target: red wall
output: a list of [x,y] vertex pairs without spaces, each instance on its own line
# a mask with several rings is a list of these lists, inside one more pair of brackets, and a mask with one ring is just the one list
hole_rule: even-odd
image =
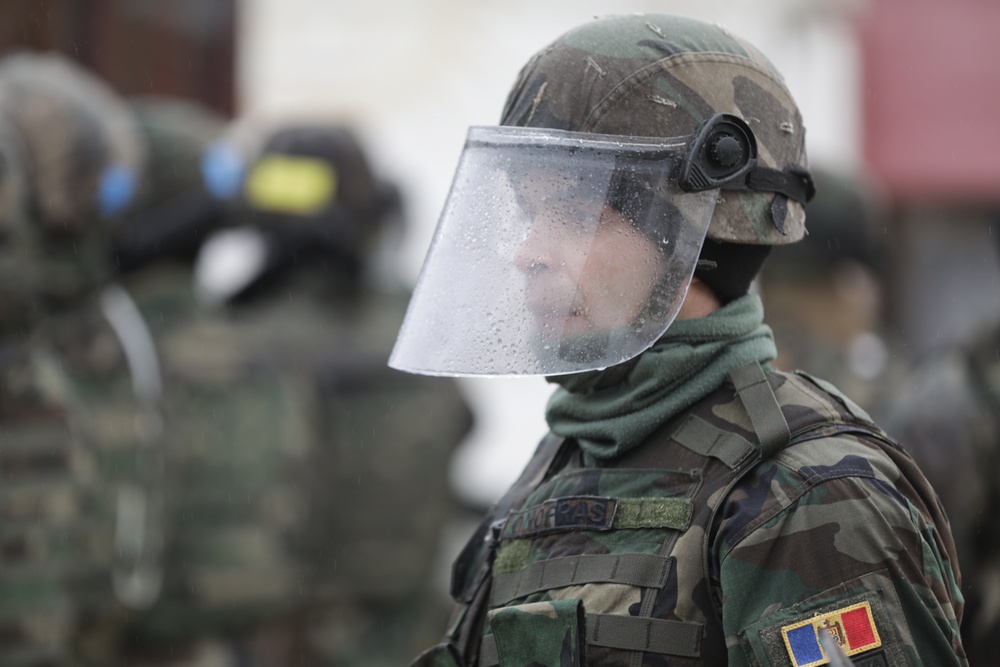
[[864,152],[867,163],[893,196],[903,201],[974,201],[987,204],[1000,203],[1000,3],[996,0],[871,0],[870,9],[859,26],[862,47]]

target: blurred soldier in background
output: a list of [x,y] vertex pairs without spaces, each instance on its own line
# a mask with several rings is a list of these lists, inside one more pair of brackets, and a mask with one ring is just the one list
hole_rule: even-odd
[[4,629],[1,664],[48,664],[102,663],[115,638],[107,632],[125,612],[113,593],[113,578],[124,598],[134,591],[134,574],[155,543],[155,530],[139,535],[129,526],[139,520],[150,527],[155,498],[135,491],[144,487],[141,452],[157,441],[160,427],[156,396],[157,369],[149,337],[124,291],[109,285],[108,241],[112,222],[133,199],[143,153],[128,109],[101,82],[60,56],[17,54],[0,62],[0,121],[9,132],[10,159],[5,161],[5,197],[14,202],[19,190],[7,183],[23,185],[23,206],[4,204],[13,214],[4,224],[4,326],[8,327],[10,356],[5,355],[3,428],[2,567],[0,578]]
[[[119,228],[113,240],[114,265],[125,282],[132,283],[145,273],[158,276],[145,282],[171,281],[163,273],[182,275],[190,293],[190,270],[199,247],[211,231],[219,227],[223,220],[223,207],[205,190],[201,169],[201,159],[207,148],[220,139],[226,127],[226,119],[200,104],[192,101],[160,96],[146,96],[127,99],[146,147],[146,162],[133,211]],[[163,324],[159,316],[149,324],[155,328]]]
[[[384,365],[408,298],[401,289],[384,289],[371,268],[378,239],[400,215],[398,193],[376,179],[354,137],[343,128],[307,127],[245,132],[205,154],[207,193],[196,168],[207,145],[219,136],[222,121],[200,108],[169,100],[135,100],[130,108],[86,72],[58,57],[26,55],[4,59],[0,71],[0,204],[4,282],[0,309],[3,385],[0,393],[2,562],[0,574],[0,665],[207,664],[282,665],[309,658],[324,664],[398,664],[441,629],[447,609],[431,590],[432,570],[449,502],[444,463],[471,426],[471,414],[453,382],[398,374]],[[190,274],[197,255],[197,282]]]
[[64,665],[69,653],[73,608],[62,580],[71,563],[66,554],[83,548],[83,499],[73,474],[83,462],[79,444],[71,430],[67,407],[58,383],[53,383],[51,370],[56,365],[32,334],[40,315],[34,262],[36,255],[27,230],[25,175],[9,124],[0,117],[0,279],[0,472],[3,476],[0,499],[0,634],[4,638],[0,653],[0,665]]
[[[204,238],[204,232],[220,225],[211,215],[155,215],[165,236],[158,239],[153,218],[144,214],[118,243],[122,265],[134,270],[162,259],[148,249],[181,249],[179,228],[200,237],[193,284],[204,309],[180,309],[183,299],[151,298],[137,274],[126,278],[153,327],[163,363],[168,424],[168,542],[163,593],[149,611],[133,616],[124,649],[129,665],[284,665],[288,664],[397,665],[444,625],[447,606],[433,595],[431,578],[449,500],[444,470],[449,455],[471,427],[471,412],[451,381],[417,378],[390,370],[384,365],[408,300],[405,291],[381,289],[371,267],[379,239],[401,214],[396,188],[376,178],[355,137],[344,128],[310,125],[269,128],[240,123],[204,154],[205,183],[225,212],[224,226]],[[187,250],[166,257],[191,257]]]
[[1000,515],[996,512],[1000,499],[1000,328],[1000,323],[993,323],[962,344],[940,352],[914,368],[901,384],[885,420],[887,430],[903,441],[935,487],[950,518],[961,567],[966,607],[962,625],[963,642],[972,665],[1000,665],[1000,646],[996,643],[1000,624]]
[[887,257],[880,235],[881,207],[876,193],[855,175],[812,167],[818,195],[805,207],[809,222],[808,234],[797,244],[777,247],[759,274],[758,285],[779,352],[774,365],[786,370],[801,369],[828,380],[873,414],[879,411],[906,364],[899,344],[889,337],[884,327],[885,274]]

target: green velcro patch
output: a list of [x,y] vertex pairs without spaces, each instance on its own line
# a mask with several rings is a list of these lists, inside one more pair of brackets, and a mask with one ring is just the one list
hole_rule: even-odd
[[527,539],[520,540],[512,540],[503,542],[498,549],[494,560],[493,571],[494,574],[504,574],[520,571],[530,563],[531,544],[531,540]]
[[660,528],[674,529],[683,531],[689,527],[693,516],[694,506],[692,500],[685,498],[620,498],[618,502],[618,508],[612,525],[614,529]]

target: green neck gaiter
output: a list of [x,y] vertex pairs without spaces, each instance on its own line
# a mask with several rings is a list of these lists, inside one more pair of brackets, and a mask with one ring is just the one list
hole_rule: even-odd
[[550,377],[548,381],[560,385],[548,402],[545,417],[553,434],[575,439],[588,457],[597,460],[612,459],[638,445],[657,428],[718,388],[733,369],[754,361],[764,363],[775,358],[776,350],[771,330],[763,321],[763,306],[757,295],[745,295],[705,317],[675,321],[654,345],[635,359],[605,370]]

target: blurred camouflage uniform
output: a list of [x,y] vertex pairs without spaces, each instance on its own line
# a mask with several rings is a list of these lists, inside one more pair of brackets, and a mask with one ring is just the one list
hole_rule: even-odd
[[884,323],[885,274],[888,257],[880,235],[881,208],[874,191],[856,176],[812,167],[818,195],[806,206],[808,233],[800,243],[776,248],[762,269],[757,283],[779,351],[775,366],[786,370],[801,369],[830,381],[870,413],[878,415],[888,400],[908,363],[904,347],[887,333]]
[[[705,316],[674,321],[661,339],[640,355],[616,366],[549,378],[559,385],[545,412],[551,429],[524,474],[486,519],[455,564],[452,592],[460,606],[444,642],[422,655],[416,664],[440,667],[460,665],[819,665],[828,662],[818,645],[818,630],[828,627],[858,665],[967,664],[957,632],[963,609],[954,546],[937,497],[910,457],[833,386],[805,374],[771,370],[775,350],[758,298],[746,293]],[[753,46],[717,27],[679,17],[636,15],[604,18],[569,32],[537,55],[524,68],[508,100],[501,124],[607,134],[672,137],[695,133],[700,121],[719,111],[746,117],[759,143],[763,187],[719,191],[707,239],[736,244],[786,244],[802,237],[802,207],[781,194],[778,170],[794,173],[805,163],[803,129],[793,100],[772,65]]]
[[[121,541],[123,514],[135,514],[122,492],[137,485],[139,452],[154,436],[160,424],[149,396],[142,396],[133,371],[143,363],[122,339],[120,291],[101,291],[108,277],[108,222],[129,203],[141,157],[127,112],[108,89],[84,71],[58,56],[17,54],[0,62],[0,119],[9,130],[17,160],[24,168],[25,203],[21,227],[7,239],[5,263],[13,271],[29,311],[5,311],[4,318],[27,314],[20,336],[14,339],[7,366],[3,416],[5,480],[3,593],[8,622],[18,617],[24,628],[5,634],[3,664],[54,664],[103,663],[111,638],[106,620],[124,613],[113,592],[113,573],[128,556]],[[57,611],[41,622],[34,615],[53,605]],[[126,300],[126,330],[131,323]]]
[[74,464],[80,466],[79,445],[72,432],[66,401],[48,370],[55,364],[31,336],[39,317],[38,295],[32,288],[32,250],[27,235],[25,176],[9,125],[0,119],[0,222],[4,238],[0,251],[0,382],[0,472],[4,479],[0,493],[0,632],[4,638],[0,663],[8,665],[36,665],[65,664],[69,648],[73,608],[64,586],[63,577],[71,564],[66,555],[80,548],[79,539],[87,536],[81,529],[81,496],[74,478]]
[[886,415],[886,429],[902,441],[934,485],[951,520],[961,567],[966,608],[962,626],[963,640],[972,665],[987,665],[1000,663],[1000,646],[997,642],[1000,619],[1000,532],[996,509],[1000,496],[997,472],[1000,467],[1000,363],[997,352],[1000,347],[1000,327],[993,325],[982,330],[976,337],[962,345],[938,354],[911,370]]
[[[471,414],[452,381],[419,379],[389,370],[384,363],[406,305],[406,294],[376,289],[368,272],[373,245],[398,209],[394,189],[377,181],[352,134],[339,127],[302,126],[240,134],[246,126],[238,124],[206,157],[209,186],[228,200],[228,228],[208,236],[195,263],[196,284],[207,309],[175,309],[181,299],[137,274],[126,279],[155,330],[164,371],[169,437],[169,534],[163,595],[148,611],[133,616],[125,648],[128,664],[397,665],[428,639],[424,625],[438,632],[447,614],[429,586],[449,499],[445,474],[447,458],[471,426]],[[234,282],[217,270],[231,259],[243,267]],[[224,192],[217,187],[218,169],[235,170],[221,179],[235,188]],[[239,164],[211,164],[217,160],[237,160]]]

